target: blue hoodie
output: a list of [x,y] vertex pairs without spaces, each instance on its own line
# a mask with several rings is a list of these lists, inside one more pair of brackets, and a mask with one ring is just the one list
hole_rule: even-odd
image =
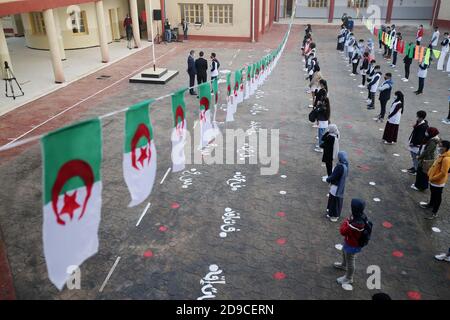
[[338,154],[338,163],[334,169],[332,173],[326,180],[327,182],[337,186],[336,197],[343,198],[345,189],[345,185],[346,179],[348,175],[348,165],[349,167],[347,153],[344,151],[340,151]]

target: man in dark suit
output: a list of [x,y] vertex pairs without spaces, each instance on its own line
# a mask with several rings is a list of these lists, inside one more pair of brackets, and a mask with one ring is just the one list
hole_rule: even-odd
[[207,76],[208,64],[207,60],[203,58],[204,54],[204,52],[202,51],[200,51],[199,56],[200,56],[195,62],[195,67],[197,71],[197,81],[199,85],[207,81]]
[[193,50],[191,50],[187,61],[188,65],[187,73],[189,74],[189,85],[190,89],[189,91],[191,95],[195,95],[197,94],[192,87],[195,85],[195,76],[197,72],[196,70],[194,57],[195,53],[195,51]]

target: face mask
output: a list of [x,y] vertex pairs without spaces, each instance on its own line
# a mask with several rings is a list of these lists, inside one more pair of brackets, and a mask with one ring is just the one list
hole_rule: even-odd
[[445,153],[445,149],[443,147],[439,147],[438,150],[439,154],[444,154]]

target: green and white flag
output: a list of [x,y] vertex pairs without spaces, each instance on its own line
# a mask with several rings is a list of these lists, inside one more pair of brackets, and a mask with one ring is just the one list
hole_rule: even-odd
[[227,107],[226,122],[229,122],[234,121],[235,103],[235,98],[232,90],[231,73],[232,72],[228,72],[226,76],[227,94]]
[[250,92],[250,96],[251,96],[255,93],[256,89],[256,74],[257,64],[255,63],[253,63],[251,74],[251,79]]
[[125,118],[125,134],[124,141],[123,170],[124,178],[129,190],[131,197],[131,201],[128,206],[131,207],[138,205],[147,199],[151,192],[153,187],[156,174],[157,164],[157,155],[149,112],[149,106],[154,100],[147,100],[131,107],[127,110]]
[[218,78],[215,78],[212,82],[214,106],[214,113],[212,121],[213,128],[215,131],[215,136],[220,133],[220,130],[218,126],[216,121],[216,117],[218,105],[219,97],[219,93]]
[[201,145],[201,149],[202,148],[206,147],[209,143],[215,136],[215,132],[214,132],[211,120],[211,113],[210,109],[211,103],[211,88],[209,82],[204,82],[199,87],[199,95],[200,103],[199,107],[200,111]]
[[245,90],[244,100],[246,100],[250,98],[250,94],[251,78],[251,74],[252,66],[250,63],[247,67],[246,77]]
[[178,172],[184,170],[186,161],[185,154],[185,149],[184,151],[187,135],[187,128],[186,111],[186,107],[184,97],[186,88],[176,92],[172,96],[172,104],[173,126],[172,135],[171,133],[172,149],[171,157],[172,161],[172,172]]
[[235,71],[234,80],[234,98],[236,102],[235,103],[236,108],[235,108],[234,112],[236,112],[237,108],[237,104],[241,102],[241,89],[242,73],[240,69]]
[[49,279],[60,291],[73,272],[72,268],[80,266],[83,262],[98,251],[98,231],[101,217],[102,193],[101,171],[102,153],[101,121],[97,118],[56,130],[44,136],[41,141],[43,160],[43,244]]

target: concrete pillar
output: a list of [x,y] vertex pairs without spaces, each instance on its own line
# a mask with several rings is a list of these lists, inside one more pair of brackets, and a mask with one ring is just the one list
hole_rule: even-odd
[[135,43],[135,47],[139,47],[141,46],[140,39],[139,20],[137,1],[138,0],[130,0],[130,9],[131,13],[130,13],[132,21],[133,35]]
[[[66,60],[65,50],[64,47],[64,43],[60,25],[60,22],[58,16],[56,16],[55,19],[55,26],[58,38],[58,43],[61,56],[61,60]],[[56,8],[55,10],[57,10]]]
[[107,40],[107,36],[105,20],[104,16],[105,16],[104,12],[103,1],[97,1],[95,4],[96,10],[97,22],[99,38],[100,49],[101,49],[102,62],[105,63],[109,62],[109,50]]
[[149,3],[153,0],[145,0],[145,4],[146,20],[147,31],[148,37],[148,41],[151,42],[153,41],[151,33],[151,29],[152,27],[151,25],[153,21],[153,17],[151,16],[153,13],[151,9],[152,7],[151,3]]
[[2,24],[0,19],[0,69],[2,72],[0,75],[2,77],[0,80],[6,77],[6,75],[4,72],[4,62],[6,61],[11,68],[12,71],[12,66],[8,48],[5,35],[4,33]]
[[61,61],[61,57],[58,40],[58,36],[56,30],[55,21],[53,11],[53,9],[48,9],[44,11],[43,10],[43,14],[46,31],[49,45],[52,63],[54,74],[56,84],[57,83],[63,83],[65,80],[62,63]]
[[120,25],[117,8],[113,8],[115,9],[112,9],[112,24],[111,29],[112,27],[113,40],[120,40],[121,36],[120,29]]

